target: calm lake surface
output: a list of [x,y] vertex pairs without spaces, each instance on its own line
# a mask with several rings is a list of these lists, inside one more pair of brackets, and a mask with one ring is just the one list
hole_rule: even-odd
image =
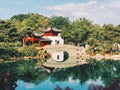
[[[40,67],[39,68],[35,68],[36,62],[38,61],[29,60],[31,61],[21,61],[14,63],[0,63],[0,90],[107,90],[106,87],[111,87],[118,88],[120,87],[116,85],[120,83],[119,81],[120,77],[120,61],[105,60],[100,62],[96,62],[93,64],[87,64],[69,68],[59,69],[51,69],[51,72],[48,72],[48,69]],[[118,89],[109,89],[112,90],[120,90]],[[60,88],[62,89],[57,89]]]

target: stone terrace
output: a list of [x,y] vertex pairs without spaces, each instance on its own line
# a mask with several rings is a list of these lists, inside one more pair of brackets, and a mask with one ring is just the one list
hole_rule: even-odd
[[83,47],[79,47],[71,45],[48,45],[50,46],[45,46],[44,49],[48,51],[47,52],[51,53],[57,51],[67,51],[69,54],[69,58],[66,60],[62,62],[60,62],[56,61],[51,58],[47,60],[48,61],[43,64],[43,65],[48,67],[52,67],[61,68],[70,67],[78,65],[85,64],[86,62],[86,58],[85,58],[87,55],[85,49]]

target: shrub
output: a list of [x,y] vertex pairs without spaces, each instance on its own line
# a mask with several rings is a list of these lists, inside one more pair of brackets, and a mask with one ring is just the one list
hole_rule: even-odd
[[10,58],[17,57],[19,57],[19,53],[17,48],[13,47],[8,46],[10,45],[4,44],[0,44],[0,58],[6,60]]
[[32,57],[37,55],[37,50],[33,47],[31,47],[27,46],[23,48],[20,52],[24,54],[24,56],[28,56],[26,57],[32,56]]

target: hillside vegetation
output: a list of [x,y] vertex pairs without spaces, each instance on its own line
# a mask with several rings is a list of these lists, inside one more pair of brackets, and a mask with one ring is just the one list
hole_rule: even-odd
[[[97,25],[99,24],[94,24],[94,22],[93,21],[86,18],[80,18],[74,21],[70,21],[68,17],[58,16],[53,16],[49,18],[45,16],[35,13],[31,13],[29,14],[20,14],[12,16],[10,19],[6,20],[0,20],[0,45],[2,45],[0,48],[1,52],[3,51],[3,43],[9,45],[8,47],[10,47],[14,48],[15,51],[16,49],[16,47],[21,47],[22,45],[22,41],[25,34],[28,34],[33,32],[34,31],[41,33],[41,30],[45,29],[49,27],[57,28],[62,30],[62,37],[65,41],[65,44],[70,44],[78,46],[82,45],[83,46],[87,44],[90,45],[90,49],[89,52],[92,53],[102,52],[103,53],[108,53],[113,52],[112,47],[114,43],[120,44],[120,38],[119,40],[120,34],[120,25],[107,24],[103,24],[103,26]],[[116,53],[118,50],[118,48],[116,48]],[[0,56],[3,55],[2,53]]]

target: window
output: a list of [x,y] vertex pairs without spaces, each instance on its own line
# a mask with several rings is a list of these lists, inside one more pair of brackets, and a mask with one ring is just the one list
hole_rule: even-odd
[[59,59],[59,55],[57,55],[57,59]]
[[55,40],[55,44],[59,44],[59,40]]

